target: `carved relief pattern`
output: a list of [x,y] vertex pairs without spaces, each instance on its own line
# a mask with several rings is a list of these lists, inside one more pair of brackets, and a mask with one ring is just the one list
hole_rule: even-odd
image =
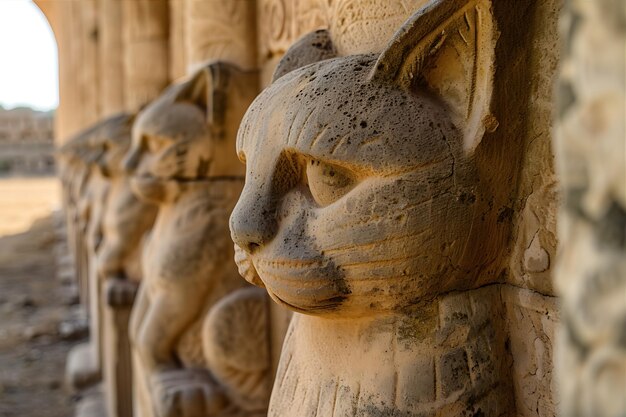
[[280,58],[289,47],[300,37],[314,30],[329,27],[331,8],[334,0],[259,0],[258,13],[260,40],[260,56],[263,61],[275,58]]
[[156,97],[169,82],[169,31],[168,8],[167,0],[132,0],[134,1],[121,1],[124,25],[124,75],[125,109],[135,111]]
[[205,0],[186,0],[186,12],[188,27],[187,47],[188,71],[192,71],[209,60],[221,60],[236,64],[245,69],[255,68],[256,64],[255,1]]
[[387,41],[406,19],[421,7],[426,4],[427,0],[368,0],[364,1],[356,0],[334,0],[330,14],[332,18],[330,25],[332,36],[340,55],[356,54],[382,51]]

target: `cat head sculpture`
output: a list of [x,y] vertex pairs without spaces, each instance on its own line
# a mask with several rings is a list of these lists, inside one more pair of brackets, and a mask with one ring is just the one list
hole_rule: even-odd
[[97,131],[97,136],[101,138],[103,151],[97,162],[99,168],[102,174],[108,178],[124,174],[122,162],[130,146],[131,128],[134,121],[134,115],[127,113],[121,113],[108,118],[102,123]]
[[256,77],[227,64],[216,62],[202,68],[189,78],[171,86],[139,113],[133,126],[131,148],[125,159],[124,165],[133,177],[133,188],[137,194],[147,200],[157,202],[174,198],[182,183],[218,177],[243,176],[242,169],[236,160],[234,139],[236,135],[236,118],[242,116],[249,102],[248,83],[256,83]]
[[130,145],[130,130],[133,120],[133,115],[121,113],[95,123],[75,136],[59,148],[61,167],[61,176],[64,182],[75,182],[81,189],[90,175],[96,173],[105,177],[122,173],[122,166],[121,162]]
[[274,82],[254,101],[242,121],[237,142],[238,157],[246,164],[246,185],[231,218],[231,234],[235,244],[241,274],[252,283],[265,286],[273,300],[295,311],[318,316],[364,316],[399,310],[447,291],[472,287],[481,265],[489,262],[489,257],[475,245],[488,234],[490,216],[483,216],[488,203],[473,159],[484,133],[498,126],[489,111],[495,34],[488,1],[454,1],[435,1],[408,20],[382,53],[335,57],[329,33],[322,30],[306,36],[289,50],[277,68]]

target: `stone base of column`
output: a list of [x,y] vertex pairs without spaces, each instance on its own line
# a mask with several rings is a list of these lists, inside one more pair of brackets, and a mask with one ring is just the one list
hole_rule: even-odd
[[104,314],[104,344],[103,348],[104,360],[104,387],[106,391],[106,404],[110,417],[132,417],[133,413],[132,390],[132,364],[128,331],[131,311],[138,284],[127,280],[110,279],[106,282],[104,292],[105,301]]

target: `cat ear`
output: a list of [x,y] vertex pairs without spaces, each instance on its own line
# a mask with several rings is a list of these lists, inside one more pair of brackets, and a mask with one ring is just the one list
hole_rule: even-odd
[[310,33],[304,36],[289,48],[278,64],[273,75],[272,82],[286,74],[294,70],[316,62],[337,57],[337,53],[331,39],[330,34],[327,30],[322,29]]
[[370,77],[373,82],[391,82],[405,89],[425,87],[439,96],[449,107],[453,114],[453,119],[464,135],[464,148],[466,152],[473,153],[486,131],[494,131],[497,127],[497,120],[489,113],[492,94],[496,43],[498,34],[492,14],[490,0],[434,0],[411,17],[396,33],[378,59]]
[[205,111],[208,124],[218,124],[223,121],[224,111],[224,89],[230,73],[230,69],[228,65],[218,62],[214,62],[198,69],[186,83],[185,87],[180,90],[175,98],[175,102],[190,102]]
[[190,101],[201,108],[206,112],[207,122],[215,135],[221,136],[225,127],[226,119],[226,113],[229,99],[236,99],[230,91],[235,83],[237,94],[242,98],[249,99],[245,95],[258,90],[258,74],[254,71],[243,71],[231,64],[224,62],[217,61],[206,64],[198,70],[184,89],[179,92],[176,101]]

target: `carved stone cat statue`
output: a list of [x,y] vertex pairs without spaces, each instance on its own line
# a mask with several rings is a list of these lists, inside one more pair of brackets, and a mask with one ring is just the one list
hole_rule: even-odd
[[246,165],[246,185],[229,221],[241,272],[249,281],[264,286],[274,301],[295,312],[284,345],[269,407],[270,417],[515,416],[500,292],[493,272],[499,259],[489,240],[499,236],[501,224],[475,161],[484,132],[498,128],[489,110],[496,34],[489,1],[440,0],[431,2],[402,25],[383,53],[337,57],[328,32],[313,32],[294,45],[279,64],[274,81],[251,105],[242,122],[237,141],[238,156]]
[[100,282],[97,275],[96,262],[97,253],[102,243],[102,225],[109,189],[109,183],[102,173],[98,162],[106,152],[106,137],[105,126],[110,122],[108,119],[95,124],[81,133],[60,150],[74,155],[68,159],[67,174],[77,174],[74,180],[66,177],[72,204],[75,235],[75,254],[79,268],[79,284],[81,288],[81,299],[88,311],[90,334],[89,342],[79,345],[72,349],[68,357],[66,375],[69,385],[75,390],[81,390],[95,384],[101,380],[102,372],[101,333]]
[[137,199],[131,191],[128,179],[121,168],[121,162],[130,144],[131,127],[134,117],[128,114],[118,114],[100,121],[79,134],[60,149],[65,203],[70,214],[67,223],[74,223],[71,228],[75,233],[74,252],[83,270],[81,280],[85,280],[81,300],[89,310],[90,328],[90,341],[73,349],[68,357],[67,374],[69,385],[81,394],[81,401],[77,404],[76,415],[93,415],[97,408],[101,416],[106,409],[105,398],[110,413],[120,417],[130,416],[132,412],[128,344],[128,315],[140,274],[138,254],[142,237],[154,220],[156,208]]
[[238,276],[228,229],[228,219],[243,185],[243,173],[235,152],[235,136],[240,119],[257,91],[256,74],[242,72],[227,64],[213,63],[202,68],[192,77],[172,86],[139,114],[133,128],[133,143],[124,163],[132,175],[132,188],[143,200],[158,203],[158,216],[142,255],[143,280],[132,312],[130,333],[133,347],[137,398],[135,415],[139,417],[251,416],[264,415],[269,397],[267,334],[267,298],[264,292],[250,286]]
[[[83,186],[87,181],[89,170],[84,156],[89,146],[88,132],[80,132],[57,150],[57,159],[59,167],[59,175],[62,187],[62,196],[68,232],[68,244],[71,256],[76,266],[76,282],[81,304],[86,309],[88,305],[87,271],[82,261],[85,248],[83,236],[84,228],[80,223],[85,221],[79,217],[79,202]],[[100,376],[98,371],[93,365],[90,344],[82,344],[77,347],[73,348],[68,357],[66,376],[69,387],[76,390],[98,381]]]
[[81,217],[80,207],[83,193],[88,182],[90,170],[88,161],[92,152],[100,152],[99,148],[95,150],[91,134],[95,128],[93,127],[74,136],[58,149],[57,158],[59,165],[59,175],[62,187],[62,195],[68,231],[68,242],[71,255],[76,265],[76,272],[79,290],[80,300],[84,306],[88,306],[86,285],[87,277],[86,268],[83,264],[82,253],[84,249],[84,236],[86,229],[85,219]]
[[122,161],[130,146],[131,127],[134,120],[134,116],[127,114],[120,114],[110,118],[102,133],[105,139],[105,152],[98,162],[100,170],[109,183],[107,205],[102,222],[103,240],[98,252],[96,267],[99,277],[113,287],[112,282],[118,283],[109,297],[113,303],[132,305],[134,289],[141,279],[140,253],[142,240],[146,232],[150,230],[156,217],[157,206],[139,199],[132,191],[129,177],[123,168]]
[[144,236],[152,228],[156,215],[157,209],[156,205],[141,200],[131,191],[130,178],[122,167],[122,161],[130,146],[131,130],[135,115],[123,113],[108,118],[98,134],[104,139],[104,152],[97,162],[100,172],[109,184],[104,214],[102,220],[102,240],[96,256],[94,267],[98,276],[100,286],[101,334],[102,370],[107,406],[110,415],[118,417],[132,417],[132,385],[131,358],[128,331],[130,312],[141,277],[140,255]]

